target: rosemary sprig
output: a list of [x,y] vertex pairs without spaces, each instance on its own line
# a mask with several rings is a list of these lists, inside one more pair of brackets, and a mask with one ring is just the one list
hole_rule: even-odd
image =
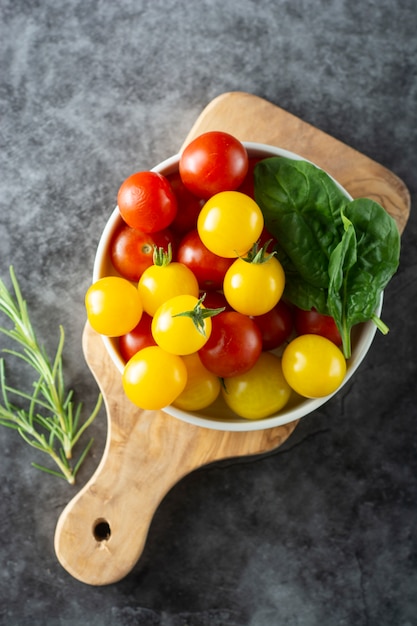
[[[32,394],[7,386],[5,374],[5,360],[0,358],[0,390],[1,394],[0,411],[0,424],[16,430],[27,443],[50,457],[58,469],[51,469],[37,463],[31,463],[34,467],[67,480],[70,484],[74,484],[76,475],[92,444],[92,438],[87,444],[74,465],[71,462],[74,447],[99,412],[102,400],[100,393],[95,407],[88,418],[81,424],[81,402],[74,408],[73,391],[66,392],[63,371],[63,362],[62,357],[65,337],[63,327],[59,327],[60,332],[58,345],[54,360],[51,362],[44,348],[39,343],[28,314],[26,302],[22,298],[21,291],[12,266],[9,268],[14,294],[10,292],[0,278],[0,309],[14,325],[11,330],[0,326],[0,332],[17,343],[19,349],[3,349],[3,351],[23,361],[34,369],[38,377],[34,382]],[[9,399],[12,396],[26,407],[18,406]]]

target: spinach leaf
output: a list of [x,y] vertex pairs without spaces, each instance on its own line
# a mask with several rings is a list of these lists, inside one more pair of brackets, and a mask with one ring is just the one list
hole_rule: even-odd
[[266,227],[279,241],[278,257],[287,271],[297,273],[306,281],[316,288],[327,288],[328,282],[327,266],[331,252],[339,240],[341,224],[340,207],[348,202],[347,198],[327,174],[310,163],[281,157],[271,157],[259,162],[255,169],[255,199],[263,211]]
[[321,313],[333,316],[342,336],[345,356],[350,357],[350,331],[353,325],[371,319],[382,329],[384,325],[374,315],[381,293],[398,267],[400,248],[400,237],[395,221],[378,203],[368,199],[349,200],[329,175],[310,163],[281,157],[272,157],[261,161],[256,165],[254,173],[255,187],[255,198],[263,213],[266,227],[278,241],[277,257],[283,265],[286,276],[285,297],[299,307],[308,311],[313,307]]
[[[345,255],[339,259],[339,245],[335,250],[329,266],[329,278],[328,307],[338,326],[343,339],[344,351],[350,355],[350,344],[349,340],[350,330],[355,324],[372,319],[379,326],[379,320],[373,316],[382,292],[398,268],[400,248],[400,235],[395,222],[383,208],[373,200],[362,198],[353,201],[346,206],[342,214],[345,229],[340,246],[345,250]],[[346,240],[353,237],[356,239],[354,244]]]

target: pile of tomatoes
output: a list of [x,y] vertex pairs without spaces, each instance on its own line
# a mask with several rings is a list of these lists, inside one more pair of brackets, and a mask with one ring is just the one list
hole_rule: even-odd
[[178,172],[167,176],[151,171],[135,173],[124,181],[118,193],[118,205],[122,221],[110,244],[111,262],[119,275],[101,278],[90,286],[86,295],[86,306],[89,322],[96,331],[107,336],[118,337],[120,352],[126,364],[122,377],[124,390],[130,400],[143,409],[156,410],[171,404],[186,411],[198,411],[209,406],[220,396],[236,415],[248,419],[259,419],[277,412],[284,407],[294,392],[306,397],[318,397],[330,394],[341,384],[346,372],[346,362],[339,347],[340,336],[332,318],[296,309],[284,301],[285,274],[273,250],[277,243],[265,228],[262,212],[254,199],[253,172],[257,159],[250,159],[243,144],[228,133],[213,131],[199,136],[186,147],[180,157]]

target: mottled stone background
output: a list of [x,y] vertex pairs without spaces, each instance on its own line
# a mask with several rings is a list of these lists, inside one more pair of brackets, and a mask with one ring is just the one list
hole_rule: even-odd
[[[57,562],[52,544],[57,517],[77,490],[32,468],[30,462],[42,460],[13,432],[0,427],[0,623],[9,626],[155,626],[413,626],[417,624],[416,386],[417,252],[416,242],[417,12],[414,0],[200,0],[120,0],[0,0],[0,273],[7,282],[9,264],[15,267],[37,331],[49,351],[56,347],[59,323],[66,331],[65,361],[67,381],[90,409],[97,389],[82,357],[80,337],[85,320],[83,298],[91,277],[96,245],[123,179],[134,171],[147,168],[177,151],[192,124],[209,101],[225,91],[247,91],[265,98],[349,144],[394,171],[410,188],[414,207],[404,236],[400,270],[385,293],[384,319],[392,330],[387,337],[378,336],[358,375],[337,397],[302,423],[284,446],[266,457],[217,464],[186,477],[168,495],[157,511],[143,556],[132,572],[120,583],[100,589],[76,582]],[[104,412],[91,428],[96,443],[79,476],[78,489],[89,479],[101,459],[106,433]],[[10,369],[13,383],[31,382],[22,369]]]

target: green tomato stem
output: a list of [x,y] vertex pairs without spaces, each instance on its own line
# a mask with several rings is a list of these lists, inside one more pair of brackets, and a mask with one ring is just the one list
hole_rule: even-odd
[[190,311],[184,311],[180,313],[173,315],[173,317],[189,317],[193,322],[196,329],[201,335],[206,336],[204,321],[206,319],[217,315],[225,310],[225,307],[216,308],[212,309],[202,306],[204,300],[207,294],[203,294],[203,296],[199,299],[194,308]]
[[246,257],[240,257],[245,261],[249,263],[256,264],[260,264],[268,262],[276,253],[275,249],[272,253],[267,253],[267,249],[273,239],[269,239],[260,249],[257,241],[248,253]]
[[172,261],[172,248],[171,243],[168,243],[168,247],[167,251],[162,247],[158,247],[154,244],[153,261],[154,265],[161,267],[165,267],[169,265]]

